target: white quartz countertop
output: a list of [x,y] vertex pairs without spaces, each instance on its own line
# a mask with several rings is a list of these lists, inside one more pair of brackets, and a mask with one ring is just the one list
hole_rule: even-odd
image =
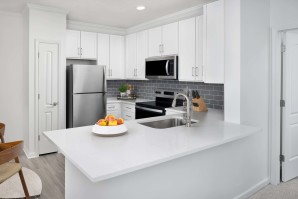
[[140,124],[138,122],[158,120],[163,118],[174,117],[172,116],[166,116],[150,118],[139,120],[128,121],[125,123],[128,129],[128,133],[122,136],[116,137],[101,137],[96,135],[91,132],[92,126],[83,127],[53,131],[44,133],[46,137],[54,143],[70,162],[74,165],[93,182],[97,182],[145,168],[191,154],[196,153],[249,136],[260,131],[259,128],[231,123],[223,122],[223,112],[218,110],[210,109],[207,113],[199,112],[201,113],[193,112],[193,118],[201,121],[189,127],[181,126],[172,128],[162,129],[155,129]]

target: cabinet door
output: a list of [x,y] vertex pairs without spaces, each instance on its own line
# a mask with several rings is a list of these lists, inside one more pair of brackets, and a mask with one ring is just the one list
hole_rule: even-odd
[[112,35],[110,35],[110,62],[111,78],[116,79],[123,79],[124,77],[125,62],[124,53],[125,49],[124,40],[124,36]]
[[140,79],[145,79],[145,60],[148,56],[148,31],[146,30],[142,31],[137,33],[137,72],[136,70],[137,78]]
[[122,113],[122,116],[125,121],[130,120],[134,120],[135,118],[135,112],[131,112],[125,111]]
[[126,78],[132,78],[130,79],[136,78],[136,72],[137,48],[137,40],[135,32],[134,34],[126,35],[126,65],[125,69]]
[[110,72],[109,65],[110,65],[109,61],[110,57],[110,52],[109,54],[110,48],[109,35],[107,34],[98,34],[98,48],[97,59],[97,63],[98,65],[102,65],[106,66],[106,74],[107,78],[109,78]]
[[117,118],[122,117],[121,105],[118,103],[107,103],[107,108],[106,106],[107,114],[112,114]]
[[179,22],[179,80],[183,80],[185,81],[189,80],[191,81],[195,80],[195,69],[196,65],[195,61],[196,55],[196,22],[195,18],[191,18],[189,19],[183,20]]
[[203,16],[197,16],[196,19],[196,65],[195,72],[196,80],[199,81],[203,81],[203,45],[204,31],[203,20]]
[[71,30],[67,30],[66,33],[66,58],[80,58],[80,31]]
[[155,27],[157,28],[149,29],[148,35],[149,34],[148,38],[149,38],[148,46],[149,54],[148,52],[149,57],[160,56],[161,54],[162,35],[162,28],[160,27]]
[[224,4],[223,0],[219,0],[208,4],[204,7],[204,15],[206,15],[206,59],[204,69],[204,81],[207,83],[224,83]]
[[89,32],[81,32],[81,58],[84,59],[93,59],[95,60],[97,56],[97,33]]
[[162,26],[162,55],[167,55],[178,54],[178,22],[173,23]]

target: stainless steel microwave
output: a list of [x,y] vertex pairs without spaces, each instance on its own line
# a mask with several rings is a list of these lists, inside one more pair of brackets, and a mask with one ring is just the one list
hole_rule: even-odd
[[177,80],[178,78],[178,56],[176,55],[170,55],[172,56],[152,57],[148,58],[144,61],[146,61],[145,70],[145,77],[148,79],[160,79],[173,80]]

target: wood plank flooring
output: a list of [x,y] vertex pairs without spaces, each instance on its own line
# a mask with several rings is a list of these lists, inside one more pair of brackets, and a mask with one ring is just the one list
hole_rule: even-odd
[[42,193],[40,199],[64,199],[65,187],[65,160],[63,155],[59,153],[53,153],[55,154],[50,154],[42,156],[38,158],[28,159],[27,158],[25,154],[20,155],[20,159],[22,166],[30,169],[37,173],[40,177],[42,182]]

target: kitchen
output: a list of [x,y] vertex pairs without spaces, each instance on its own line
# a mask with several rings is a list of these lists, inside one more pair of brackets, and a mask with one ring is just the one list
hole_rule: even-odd
[[[48,129],[38,129],[37,123],[47,121],[48,117],[35,117],[49,112],[47,107],[37,110],[39,92],[36,84],[37,66],[42,57],[37,59],[38,53],[47,47],[53,48],[56,53],[59,67],[55,68],[57,84],[57,94],[52,96],[51,106],[56,110],[50,114],[57,114],[56,121],[52,123],[52,130],[66,128],[67,103],[66,90],[66,65],[106,65],[107,93],[107,112],[124,118],[128,131],[125,135],[113,138],[121,143],[126,138],[134,140],[138,132],[151,128],[141,124],[162,119],[158,117],[136,120],[136,102],[117,100],[118,88],[124,84],[132,85],[132,92],[137,95],[140,105],[150,106],[145,102],[169,99],[165,94],[172,93],[169,102],[180,92],[186,89],[197,90],[208,107],[208,112],[193,112],[192,119],[196,121],[190,128],[196,127],[209,142],[201,145],[190,145],[197,140],[199,144],[200,137],[183,137],[178,131],[186,132],[188,127],[180,126],[162,130],[165,136],[172,129],[178,129],[167,139],[176,145],[160,145],[161,138],[156,138],[156,148],[147,145],[144,139],[139,144],[131,142],[141,151],[147,152],[148,160],[140,156],[134,151],[137,167],[143,175],[132,169],[134,165],[126,165],[128,170],[124,173],[114,170],[122,175],[101,182],[111,182],[111,186],[128,177],[132,187],[134,180],[139,181],[139,191],[144,190],[148,178],[140,179],[159,167],[177,169],[179,164],[183,163],[186,169],[193,160],[179,162],[192,157],[191,152],[198,156],[199,163],[206,162],[199,170],[206,171],[203,181],[209,178],[217,192],[212,191],[201,181],[192,181],[191,174],[194,170],[190,169],[180,181],[188,180],[199,185],[203,189],[190,191],[189,197],[216,198],[220,195],[224,198],[247,198],[263,187],[270,183],[268,153],[270,149],[268,120],[269,76],[269,35],[270,1],[254,2],[226,0],[224,1],[203,1],[176,5],[176,10],[147,18],[140,22],[142,14],[151,11],[149,4],[144,11],[134,10],[137,5],[133,5],[135,21],[130,18],[122,21],[109,16],[103,24],[103,17],[95,18],[87,23],[74,17],[62,6],[47,5],[23,4],[22,10],[27,7],[22,14],[1,13],[8,19],[14,21],[15,26],[9,27],[18,39],[13,46],[13,52],[19,56],[21,61],[17,59],[4,62],[24,66],[17,71],[18,79],[16,83],[11,85],[22,96],[12,97],[14,101],[4,100],[4,104],[17,103],[13,109],[0,108],[6,116],[2,120],[7,122],[7,130],[20,133],[12,134],[6,133],[7,141],[24,140],[24,150],[28,159],[40,156],[39,145],[51,148],[48,137],[59,147],[59,151],[66,156],[66,178],[65,193],[70,194],[77,185],[69,186],[72,179],[67,177],[67,172],[73,172],[73,177],[78,174],[78,169],[89,177],[88,185],[90,194],[101,194],[93,192],[88,168],[83,168],[82,162],[71,155],[68,147],[58,144],[59,140],[55,133],[42,134]],[[177,80],[146,78],[150,71],[146,71],[146,59],[154,57],[167,57],[164,55],[178,55]],[[161,195],[147,195],[152,198],[172,198],[172,193],[179,197],[179,191],[169,191],[169,186],[161,186],[168,190]],[[174,117],[166,112],[181,113],[182,108],[171,108],[171,102],[161,111],[165,113],[164,119]],[[72,140],[62,129],[60,139]],[[11,74],[15,68],[5,67],[4,72]],[[16,111],[21,114],[8,117],[9,113]],[[189,143],[189,151],[185,151],[184,141]],[[157,150],[162,157],[154,156],[153,150]],[[97,173],[95,178],[107,175],[107,173]],[[222,137],[219,132],[228,132],[227,137]],[[22,125],[16,125],[14,121],[17,117]],[[180,194],[185,196],[187,189],[182,189]],[[2,32],[8,38],[14,35]],[[16,95],[9,92],[5,89],[8,96]],[[176,141],[171,136],[182,137]],[[212,143],[212,135],[218,138]],[[140,138],[149,136],[139,133]],[[138,173],[140,178],[131,179]],[[236,133],[230,129],[240,128]],[[89,139],[92,134],[88,134],[84,139]],[[106,144],[116,145],[110,140]],[[172,188],[182,185],[174,183]],[[127,196],[133,193],[127,189]],[[100,161],[93,164],[104,165]],[[144,163],[151,168],[143,168]],[[168,172],[169,176],[173,177],[177,176]],[[211,124],[214,130],[208,130]],[[176,150],[166,151],[172,147]],[[107,150],[101,147],[100,152]],[[6,40],[0,41],[8,45]],[[206,168],[212,168],[207,173]],[[110,26],[104,25],[109,21]],[[127,164],[132,160],[126,159]],[[23,46],[22,50],[16,46]],[[70,165],[77,165],[77,169]],[[234,182],[238,182],[237,188]],[[100,142],[105,139],[99,138]],[[182,152],[184,157],[179,156]],[[189,91],[189,96],[193,96]]]

